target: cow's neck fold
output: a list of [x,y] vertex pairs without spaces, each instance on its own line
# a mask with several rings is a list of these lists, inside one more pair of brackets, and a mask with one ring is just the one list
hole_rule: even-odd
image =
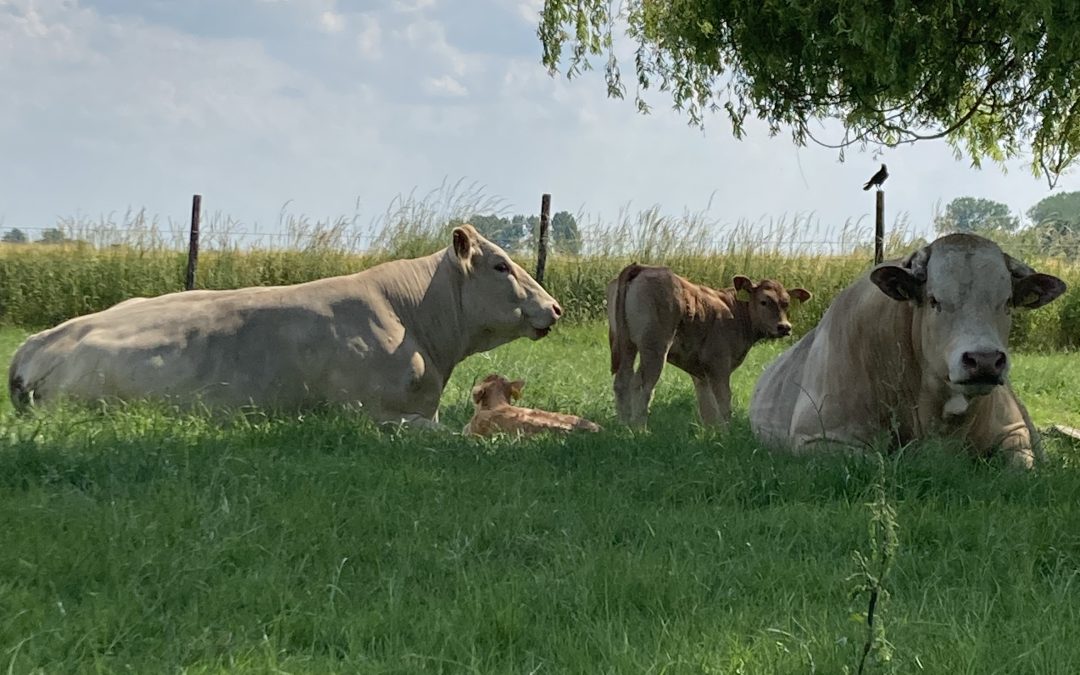
[[468,353],[467,335],[463,325],[463,313],[461,299],[461,276],[447,252],[443,251],[423,258],[403,262],[411,263],[398,275],[392,288],[387,288],[387,298],[404,324],[407,332],[422,349],[429,368],[434,366],[446,383],[455,365]]

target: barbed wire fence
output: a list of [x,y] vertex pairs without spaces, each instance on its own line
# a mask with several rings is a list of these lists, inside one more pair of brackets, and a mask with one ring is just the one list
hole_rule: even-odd
[[[75,244],[95,249],[130,248],[141,250],[196,251],[334,251],[343,253],[396,255],[404,238],[427,238],[433,251],[443,240],[450,224],[464,222],[490,204],[469,203],[438,213],[422,201],[403,201],[382,218],[364,224],[358,216],[319,220],[283,212],[274,231],[263,230],[217,212],[206,214],[194,203],[191,224],[149,215],[143,210],[129,210],[121,217],[63,218],[53,226],[1,227],[4,242]],[[898,216],[886,235],[880,207],[872,224],[865,217],[823,229],[809,214],[722,224],[697,211],[670,216],[653,207],[634,212],[621,212],[611,223],[580,212],[575,218],[576,233],[572,236],[550,231],[544,255],[554,258],[600,256],[659,261],[675,256],[749,253],[783,256],[838,256],[867,255],[871,261],[910,250],[928,237],[911,226],[905,213]],[[1002,244],[1015,255],[1057,257],[1068,263],[1076,259],[1075,251],[1021,233],[1003,236]],[[539,227],[522,230],[518,236],[500,238],[499,233],[484,233],[516,256],[538,260],[541,256]],[[542,201],[550,206],[550,194]]]

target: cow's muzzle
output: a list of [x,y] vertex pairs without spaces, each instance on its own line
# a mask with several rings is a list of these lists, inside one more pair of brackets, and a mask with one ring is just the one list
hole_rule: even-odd
[[561,316],[563,312],[557,301],[550,306],[549,311],[544,314],[539,320],[534,320],[530,322],[530,327],[532,332],[531,339],[539,339],[548,335],[551,329]]
[[955,384],[966,385],[996,386],[1004,383],[1004,377],[1008,362],[1007,354],[1000,350],[984,350],[980,351],[966,351],[961,356],[961,364],[964,378]]

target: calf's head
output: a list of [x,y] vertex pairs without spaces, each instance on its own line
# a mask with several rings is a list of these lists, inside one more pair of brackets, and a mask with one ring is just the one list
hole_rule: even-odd
[[520,398],[525,382],[521,380],[510,381],[500,375],[493,373],[487,376],[472,389],[472,398],[477,410],[491,409],[504,404],[509,404]]
[[453,229],[453,241],[448,253],[455,261],[463,275],[461,302],[467,329],[482,336],[481,342],[488,348],[518,337],[528,337],[535,340],[546,336],[563,312],[559,303],[550,295],[521,267],[512,261],[504,250],[481,235],[470,225],[466,224]]
[[1057,277],[1037,272],[1027,265],[1009,256],[990,240],[972,234],[951,234],[940,238],[897,263],[882,263],[871,272],[870,279],[891,299],[912,304],[913,310],[912,334],[925,376],[944,381],[957,393],[967,396],[985,395],[1006,380],[1009,367],[1008,342],[1012,309],[1036,309],[1060,296],[1066,289],[1065,283]]
[[792,305],[808,301],[813,295],[803,288],[785,289],[783,285],[773,280],[766,279],[755,285],[750,278],[737,274],[733,279],[737,300],[747,302],[752,328],[756,334],[777,338],[790,335],[792,328],[788,315]]

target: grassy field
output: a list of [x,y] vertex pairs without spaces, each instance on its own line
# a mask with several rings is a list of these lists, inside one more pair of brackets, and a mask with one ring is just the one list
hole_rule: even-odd
[[[881,487],[895,510],[899,544],[878,611],[892,653],[872,655],[868,672],[989,673],[1080,673],[1080,642],[1073,641],[1080,616],[1080,449],[1051,438],[1049,466],[1028,476],[963,459],[951,448],[930,444],[879,465],[875,459],[794,458],[761,451],[748,432],[744,411],[753,379],[787,342],[757,347],[736,377],[736,419],[730,432],[707,432],[694,424],[692,390],[686,375],[668,368],[658,389],[651,432],[636,435],[614,425],[603,327],[591,323],[562,327],[540,343],[520,341],[462,363],[443,399],[443,422],[460,429],[470,413],[466,392],[474,379],[492,371],[527,379],[524,404],[584,414],[608,428],[598,436],[473,442],[458,436],[378,431],[362,419],[326,413],[293,420],[242,419],[223,424],[142,407],[99,413],[66,410],[26,420],[0,410],[0,666],[9,672],[570,673],[854,673],[866,638],[866,594],[852,596],[855,550],[871,556],[869,503]],[[1075,354],[1017,355],[1014,379],[1038,423],[1080,423],[1080,359]],[[25,332],[0,330],[0,354],[7,358]]]

